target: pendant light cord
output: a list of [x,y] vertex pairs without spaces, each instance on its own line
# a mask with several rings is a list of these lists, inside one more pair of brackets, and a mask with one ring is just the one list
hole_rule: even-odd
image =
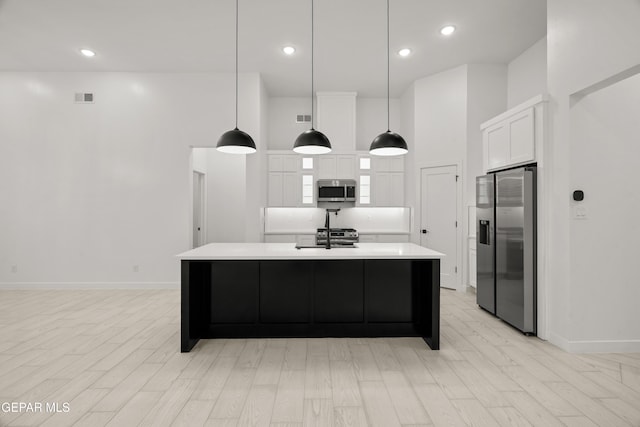
[[311,0],[311,93],[312,115],[312,124],[311,129],[314,130],[315,117],[314,104],[314,0]]
[[390,40],[389,32],[390,34],[389,27],[389,0],[387,0],[387,120],[388,128],[387,132],[390,132],[390,89],[389,91],[390,83],[390,45],[389,38]]
[[238,15],[239,8],[238,6],[239,0],[236,0],[236,43],[235,50],[236,48],[235,55],[235,72],[236,76],[235,83],[236,88],[235,89],[236,104],[235,119],[235,128],[238,129],[238,20],[239,22]]

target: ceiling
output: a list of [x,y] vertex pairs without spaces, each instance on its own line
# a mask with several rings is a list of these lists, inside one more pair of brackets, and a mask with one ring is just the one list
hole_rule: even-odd
[[[235,1],[229,0],[0,0],[0,71],[79,71],[190,72],[234,72]],[[390,0],[391,94],[397,97],[416,79],[466,63],[507,63],[546,34],[546,0]],[[315,0],[315,88],[320,91],[357,91],[360,96],[373,97],[386,96],[386,0]],[[239,0],[239,72],[261,72],[270,96],[304,96],[310,92],[310,44],[311,0]],[[438,30],[448,23],[459,28],[451,37],[442,36]],[[82,47],[97,51],[95,58],[85,58],[77,52]],[[283,55],[281,48],[289,43],[298,50],[293,56]],[[396,53],[401,47],[409,47],[414,52],[404,59]]]

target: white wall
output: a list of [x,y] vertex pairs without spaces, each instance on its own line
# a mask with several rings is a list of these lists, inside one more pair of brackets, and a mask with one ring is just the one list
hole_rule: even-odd
[[[0,73],[0,195],[0,284],[6,286],[11,284],[40,286],[55,283],[114,286],[175,285],[179,278],[179,264],[173,255],[189,248],[191,229],[191,146],[214,147],[220,135],[234,126],[234,79],[232,74],[52,73]],[[240,75],[240,127],[253,132],[260,125],[252,111],[259,102],[258,84],[259,75]],[[95,92],[95,104],[73,104],[74,92]],[[252,132],[255,140],[261,136]],[[132,271],[136,264],[140,272]]]
[[537,95],[542,94],[547,92],[547,38],[544,37],[522,53],[508,64],[508,86],[507,109],[514,107],[523,102]]
[[[467,76],[467,121],[466,125],[467,137],[465,165],[465,170],[463,174],[464,191],[463,218],[463,233],[465,245],[469,243],[466,236],[475,235],[475,222],[470,230],[469,212],[469,206],[475,206],[476,193],[475,178],[483,174],[483,168],[482,133],[479,126],[484,122],[506,110],[507,88],[507,66],[500,64],[469,64]],[[468,247],[466,247],[463,256],[464,273],[463,282],[468,285],[470,281],[468,267]]]
[[207,151],[210,149],[204,148],[194,148],[192,151],[192,162],[193,170],[199,172],[206,174],[207,170]]
[[467,76],[467,64],[417,80],[414,84],[415,90],[415,143],[416,155],[415,160],[417,164],[463,161],[466,152]]
[[[572,152],[571,188],[585,191],[585,201],[571,203],[571,209],[581,208],[586,210],[587,220],[571,220],[571,302],[573,306],[571,339],[575,341],[614,340],[640,339],[640,311],[637,306],[640,296],[636,265],[638,261],[640,234],[638,215],[640,211],[640,192],[635,189],[640,153],[638,145],[640,101],[640,73],[590,95],[575,104],[571,110]],[[594,248],[609,248],[610,252],[605,256]]]
[[[387,98],[366,98],[356,97],[356,150],[363,151],[368,151],[374,138],[380,134],[387,131]],[[390,129],[395,132],[399,132],[401,113],[400,99],[390,99],[389,117]]]
[[415,155],[416,151],[415,144],[415,87],[413,82],[403,94],[400,100],[401,106],[400,110],[401,112],[400,131],[408,146],[408,152],[405,156],[405,195],[404,193],[405,206],[412,208],[412,212],[414,216],[411,223],[411,233],[410,240],[415,243],[418,243],[415,236],[419,236],[418,231],[419,224],[415,217],[415,208],[417,204],[416,193],[415,166]]
[[292,150],[296,138],[303,132],[307,130],[311,127],[309,123],[296,123],[296,115],[304,114],[311,115],[311,101],[309,97],[272,97],[268,99],[268,149],[273,150]]
[[[250,89],[257,94],[257,98],[253,101],[251,113],[252,120],[249,122],[256,124],[252,134],[257,148],[257,152],[246,156],[245,187],[245,207],[246,211],[244,215],[245,227],[245,234],[238,236],[235,241],[258,242],[263,241],[263,220],[262,215],[263,209],[266,205],[267,185],[267,166],[267,141],[269,124],[268,119],[268,98],[265,86],[261,79],[257,78],[252,80]],[[236,221],[240,221],[240,215]]]
[[247,169],[245,156],[219,152],[214,148],[210,148],[206,150],[207,162],[207,193],[206,228],[207,232],[206,243],[233,242],[244,242],[247,220]]
[[[637,219],[628,217],[624,207],[629,207],[629,193],[634,187],[623,184],[637,182],[637,165],[626,168],[627,163],[611,164],[605,160],[617,161],[625,155],[632,159],[638,159],[637,133],[632,122],[620,122],[601,109],[614,107],[620,118],[637,117],[637,109],[631,110],[628,102],[611,102],[611,96],[630,83],[595,93],[581,100],[570,96],[640,64],[640,9],[636,0],[616,0],[609,2],[586,2],[582,0],[548,0],[548,83],[552,124],[551,138],[545,151],[545,162],[550,176],[549,195],[549,235],[547,276],[549,305],[549,340],[571,351],[640,351],[640,324],[635,306],[630,311],[627,304],[617,305],[621,301],[637,300],[637,277],[632,265],[621,265],[628,253],[637,253],[637,249],[629,244]],[[571,219],[571,192],[578,187],[587,189],[585,200],[588,210],[595,216],[586,220]],[[591,157],[602,155],[603,145],[626,148],[629,135],[636,136],[636,143],[620,156],[610,153],[593,170]],[[586,135],[592,130],[608,138],[614,134],[617,142]],[[590,235],[599,240],[597,246],[584,246],[585,239]],[[625,239],[610,243],[606,236],[623,236],[625,232],[631,234]],[[612,194],[605,195],[601,187],[607,187]],[[607,297],[603,299],[601,287],[606,287]],[[591,118],[602,122],[590,125]],[[603,184],[595,184],[596,174]]]
[[[311,114],[311,106],[309,97],[270,97],[268,101],[268,150],[291,150],[297,136],[310,128],[310,124],[299,124],[295,122],[296,115],[303,114]],[[371,143],[377,135],[386,131],[387,119],[387,98],[364,98],[356,97],[356,150],[368,151]],[[396,131],[400,125],[401,110],[399,99],[390,99],[390,119],[391,129]]]

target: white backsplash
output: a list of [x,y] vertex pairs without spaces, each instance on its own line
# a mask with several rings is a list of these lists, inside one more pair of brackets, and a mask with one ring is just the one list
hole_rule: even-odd
[[[331,213],[331,228],[354,228],[361,233],[409,233],[411,222],[411,208],[397,207],[357,207],[343,209],[336,215]],[[325,210],[320,208],[265,208],[264,219],[265,233],[315,233],[317,228],[324,227],[325,219]]]

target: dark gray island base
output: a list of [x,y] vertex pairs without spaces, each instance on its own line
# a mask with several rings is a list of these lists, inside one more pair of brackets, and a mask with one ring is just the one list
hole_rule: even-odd
[[428,259],[336,259],[234,260],[182,259],[181,264],[181,352],[189,352],[200,339],[223,338],[340,337],[422,337],[432,350],[439,350],[440,284],[440,258]]

